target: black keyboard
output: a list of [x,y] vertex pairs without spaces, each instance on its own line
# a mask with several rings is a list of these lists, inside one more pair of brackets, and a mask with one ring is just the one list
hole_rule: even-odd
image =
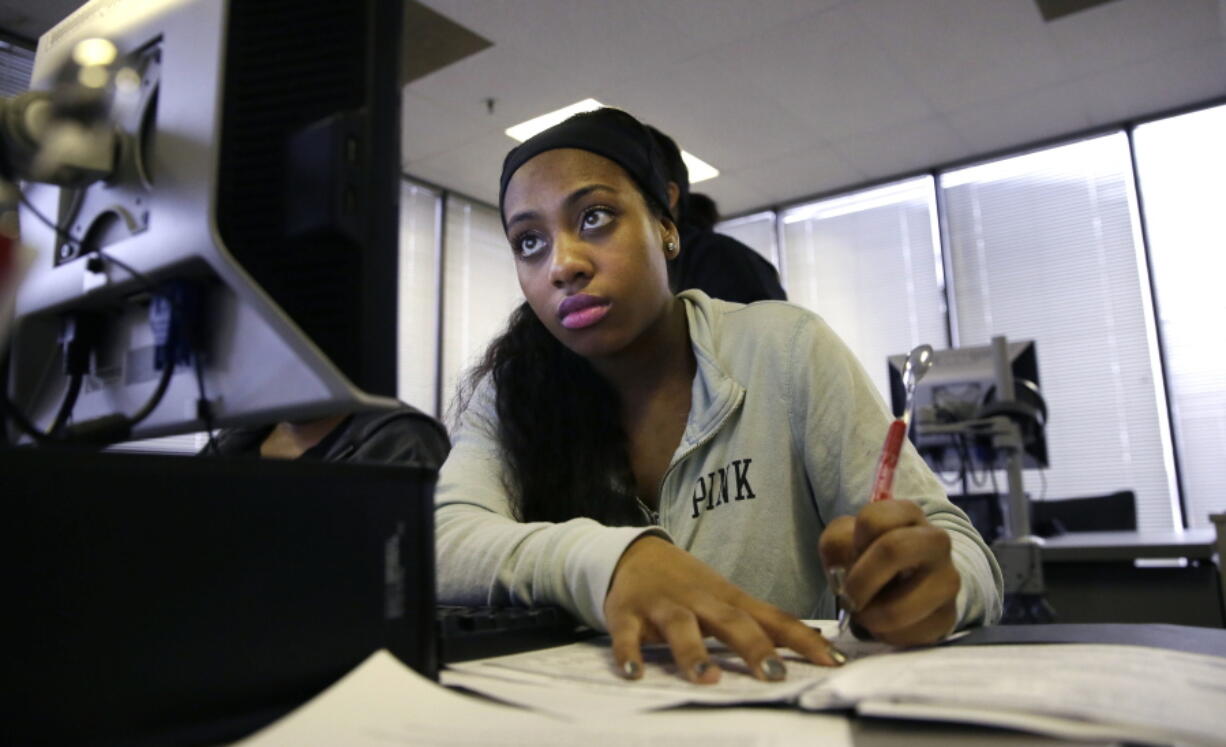
[[435,610],[440,644],[440,660],[443,664],[514,653],[569,643],[598,635],[561,608],[552,606],[531,608],[513,607],[473,607],[438,605]]

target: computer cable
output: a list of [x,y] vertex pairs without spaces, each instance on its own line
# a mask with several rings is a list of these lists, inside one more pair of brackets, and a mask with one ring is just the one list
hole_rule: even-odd
[[[131,428],[148,417],[160,402],[164,395],[174,371],[174,355],[170,361],[164,363],[158,385],[150,399],[133,416],[112,415],[97,419],[89,424],[84,423],[69,428],[66,435],[72,440],[103,441],[120,436],[119,441],[127,437]],[[202,346],[198,344],[200,335],[195,332],[199,327],[199,319],[190,318],[198,315],[182,313],[180,298],[170,298],[172,312],[183,319],[178,324],[186,324],[192,329],[190,355],[198,389],[197,413],[208,435],[208,446],[215,454],[217,449],[211,404],[207,398],[201,362]],[[162,296],[154,282],[148,276],[96,246],[92,251],[97,256],[88,258],[86,267],[89,271],[97,273],[104,271],[104,262],[118,266],[136,280],[155,300]],[[16,190],[19,202],[42,223],[53,231],[60,240],[81,248],[82,241],[51,220],[29,201],[19,186]],[[16,412],[15,406],[8,401],[8,410]],[[29,423],[29,419],[21,415],[21,422]],[[74,386],[70,380],[70,392]],[[64,428],[61,422],[57,430]]]
[[68,422],[80,393],[85,375],[89,369],[90,358],[99,335],[104,320],[98,314],[86,312],[75,312],[65,315],[59,339],[64,372],[69,378],[69,385],[59,409],[47,431],[47,435],[56,437]]
[[962,488],[965,475],[960,471],[949,471],[954,476],[947,479],[945,471],[935,472],[941,484],[947,488]]
[[197,409],[197,415],[204,424],[207,440],[204,450],[215,456],[220,454],[214,431],[212,407],[206,395],[200,355],[193,355],[193,367],[198,390]]
[[8,439],[8,421],[11,420],[16,425],[18,430],[36,442],[44,444],[53,443],[57,440],[50,437],[32,423],[8,397],[7,388],[9,365],[9,348],[6,346],[0,358],[0,415],[3,415],[3,422],[5,430],[4,437]]
[[[3,395],[3,405],[8,415],[22,432],[41,443],[61,441],[76,441],[109,443],[127,438],[132,426],[148,417],[164,395],[173,367],[166,368],[153,395],[132,418],[119,414],[107,416],[71,426],[66,424],[79,393],[85,366],[82,366],[79,377],[70,371],[70,382],[66,396],[51,426],[45,434],[7,397],[7,383]],[[80,247],[82,242],[48,218],[32,204],[21,189],[14,184],[19,202],[62,240]],[[155,292],[152,281],[131,267],[98,249],[97,254],[128,272],[150,292]],[[70,365],[67,359],[67,346],[65,346],[66,368]],[[88,351],[82,360],[88,361]],[[102,260],[96,256],[91,262]]]
[[119,413],[108,415],[74,424],[62,429],[63,440],[79,443],[87,443],[103,446],[129,439],[133,427],[147,418],[156,408],[163,398],[173,375],[174,369],[173,361],[167,361],[163,367],[154,391],[139,410],[130,416]]
[[965,435],[961,433],[954,434],[954,446],[959,465],[959,474],[964,486],[964,492],[967,492],[965,487],[968,480],[973,481],[973,466],[971,459],[969,448]]
[[47,431],[47,435],[54,438],[59,434],[68,422],[82,387],[84,376],[79,373],[70,375],[68,388],[60,407]]
[[156,389],[144,406],[128,418],[129,427],[134,426],[147,419],[162,399],[168,387],[175,367],[171,364],[165,364],[163,368]]

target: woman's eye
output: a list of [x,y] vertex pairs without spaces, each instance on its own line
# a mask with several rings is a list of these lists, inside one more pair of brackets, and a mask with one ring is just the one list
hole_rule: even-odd
[[601,227],[609,223],[612,219],[612,213],[606,209],[599,208],[590,210],[583,214],[582,219],[582,228],[586,230]]
[[538,235],[532,234],[528,234],[517,239],[514,246],[521,257],[528,257],[537,253],[543,249],[545,245],[543,238]]

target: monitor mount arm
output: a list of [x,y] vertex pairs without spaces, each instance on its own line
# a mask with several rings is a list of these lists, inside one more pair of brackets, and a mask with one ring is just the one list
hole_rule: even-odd
[[[1024,443],[1020,426],[1004,414],[990,417],[968,420],[950,424],[916,423],[917,433],[951,435],[963,435],[969,438],[987,439],[994,450],[1005,456],[1007,484],[1004,536],[993,543],[992,549],[1000,564],[1004,579],[1005,611],[1003,622],[1026,623],[1051,622],[1055,616],[1046,602],[1041,551],[1043,541],[1031,533],[1029,502],[1023,488],[1022,465]],[[1014,382],[1008,359],[1006,337],[997,336],[992,340],[997,391],[1002,400],[1013,400]]]
[[112,105],[116,79],[109,62],[104,65],[84,65],[70,60],[60,66],[52,89],[30,91],[11,98],[0,98],[0,177],[13,181],[20,179],[69,187],[81,187],[110,178],[117,168],[119,143],[118,134],[112,119]]

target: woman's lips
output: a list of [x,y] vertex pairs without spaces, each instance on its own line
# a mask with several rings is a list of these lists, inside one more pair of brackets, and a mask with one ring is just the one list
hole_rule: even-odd
[[605,317],[611,307],[607,300],[588,294],[578,294],[564,299],[559,306],[558,313],[562,325],[568,329],[581,329],[595,324]]

